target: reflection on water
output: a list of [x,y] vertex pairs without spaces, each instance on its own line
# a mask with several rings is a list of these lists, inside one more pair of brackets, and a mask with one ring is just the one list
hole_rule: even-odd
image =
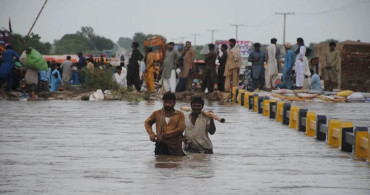
[[[226,123],[217,123],[217,130],[215,135],[210,136],[214,146],[214,154],[189,154],[185,157],[154,156],[154,143],[150,141],[144,128],[144,120],[155,110],[160,109],[161,105],[160,101],[138,102],[124,102],[118,101],[104,102],[56,101],[24,102],[0,101],[0,193],[9,194],[349,194],[370,194],[370,165],[366,162],[357,159],[351,154],[340,151],[305,135],[232,103],[207,102],[206,107],[226,119]],[[370,104],[300,104],[301,108],[305,107],[318,113],[353,121],[355,125],[369,125],[370,111]],[[177,108],[186,103],[178,102]]]

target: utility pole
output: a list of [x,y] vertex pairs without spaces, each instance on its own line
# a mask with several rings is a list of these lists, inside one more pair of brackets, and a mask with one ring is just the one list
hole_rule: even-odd
[[217,29],[209,29],[208,32],[209,30],[212,34],[212,38],[211,41],[212,39],[211,43],[214,43],[214,32],[217,32],[219,30]]
[[187,38],[184,36],[180,36],[182,37],[178,37],[181,39],[181,43],[184,43],[184,38]]
[[242,24],[231,24],[231,26],[235,26],[236,28],[236,34],[235,39],[238,40],[238,27],[241,26],[245,26]]
[[194,44],[193,45],[195,49],[196,43],[196,37],[200,35],[201,34],[190,34],[194,36]]
[[27,38],[29,36],[32,31],[32,30],[36,23],[39,17],[45,6],[48,1],[49,0],[45,0],[44,4],[43,5],[36,18],[34,22],[27,35]]
[[295,15],[295,13],[293,12],[285,12],[283,13],[279,12],[274,13],[277,15],[283,15],[284,17],[284,25],[283,29],[284,27],[283,32],[283,44],[285,43],[286,33],[286,16],[289,15]]

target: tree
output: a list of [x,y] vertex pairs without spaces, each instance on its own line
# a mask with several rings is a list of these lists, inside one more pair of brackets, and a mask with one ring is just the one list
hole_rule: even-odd
[[81,27],[81,31],[77,31],[76,34],[79,35],[83,36],[90,39],[91,40],[94,35],[95,37],[94,30],[92,27]]
[[70,54],[80,52],[84,52],[90,50],[95,50],[95,47],[91,41],[87,38],[81,35],[75,34],[66,34],[59,40],[55,41],[55,53],[58,54]]
[[103,50],[109,50],[113,49],[114,45],[113,41],[104,37],[98,36],[94,36],[90,39],[91,41],[94,45],[96,49],[100,51]]
[[118,41],[117,42],[118,45],[123,48],[127,50],[129,50],[131,47],[131,43],[134,41],[130,38],[124,37],[120,37]]
[[86,53],[87,52],[100,52],[103,50],[109,50],[113,49],[115,44],[114,44],[112,40],[98,35],[94,34],[94,29],[91,27],[81,27],[81,31],[78,31],[74,34],[67,34],[63,36],[60,40],[55,41],[55,53],[58,54],[68,54],[80,52]]
[[10,38],[10,42],[14,50],[19,54],[23,52],[26,48],[31,47],[33,48],[42,54],[49,54],[51,49],[51,44],[47,42],[45,43],[44,43],[40,41],[41,37],[37,34],[30,33],[32,34],[28,37],[20,35],[22,34],[12,33]]

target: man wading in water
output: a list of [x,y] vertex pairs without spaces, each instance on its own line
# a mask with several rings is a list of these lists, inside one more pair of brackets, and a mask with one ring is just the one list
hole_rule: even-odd
[[191,103],[192,112],[186,116],[185,121],[186,128],[185,131],[185,151],[195,153],[202,153],[213,154],[213,146],[211,141],[208,135],[208,133],[212,135],[215,133],[216,129],[213,119],[209,117],[202,114],[202,112],[204,105],[204,101],[201,97],[197,96],[193,96]]
[[[176,97],[174,93],[168,92],[163,95],[163,108],[152,113],[150,117],[145,121],[145,127],[151,141],[155,142],[155,155],[164,155],[181,156],[185,156],[182,148],[183,134],[185,127],[185,119],[184,115],[181,111],[173,109],[176,103]],[[156,122],[156,135],[152,129],[152,125]]]

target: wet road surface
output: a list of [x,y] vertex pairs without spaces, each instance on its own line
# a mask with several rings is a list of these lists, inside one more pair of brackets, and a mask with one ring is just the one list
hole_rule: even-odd
[[[161,108],[161,102],[131,102],[113,101],[109,102],[51,101],[26,102],[0,101],[0,194],[337,194],[370,194],[370,166],[367,162],[356,159],[352,154],[341,152],[336,148],[331,148],[325,143],[314,139],[242,107],[230,103],[208,102],[205,107],[226,118],[226,124],[217,123],[217,132],[211,137],[214,147],[214,155],[193,154],[183,157],[153,156],[154,144],[150,142],[144,127],[144,121],[153,111]],[[306,104],[301,107],[323,114],[353,121],[355,126],[369,125],[370,111],[370,104]],[[344,106],[348,109],[347,114],[340,113]],[[177,102],[176,109],[187,103]]]

